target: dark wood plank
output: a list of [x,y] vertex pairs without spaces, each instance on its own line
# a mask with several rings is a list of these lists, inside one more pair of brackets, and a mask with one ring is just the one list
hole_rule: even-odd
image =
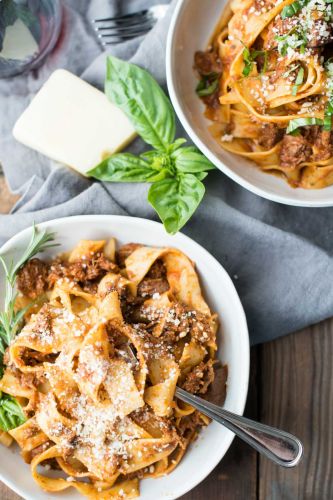
[[262,374],[260,388],[261,421],[282,428],[298,435],[304,444],[306,454],[298,468],[287,470],[274,465],[264,458],[260,458],[260,500],[333,500],[333,483],[332,479],[333,461],[332,445],[333,441],[333,371],[332,367],[333,351],[333,318],[298,333],[280,339],[262,346],[260,356]]
[[[235,438],[230,448],[225,456],[220,463],[205,481],[204,481],[193,490],[180,498],[183,500],[216,500],[220,499],[227,500],[257,500],[257,454],[254,450],[237,438]],[[258,410],[257,379],[257,347],[251,350],[251,373],[248,400],[245,412],[246,416],[256,419]]]
[[0,496],[1,500],[20,500],[21,498],[8,488],[2,483],[0,483]]

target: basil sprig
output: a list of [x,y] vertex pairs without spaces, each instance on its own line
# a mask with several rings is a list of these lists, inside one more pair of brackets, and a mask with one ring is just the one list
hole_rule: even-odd
[[130,153],[118,153],[114,154],[89,171],[88,175],[100,180],[110,182],[147,182],[152,183],[148,195],[148,200],[163,222],[167,232],[174,234],[183,227],[193,214],[204,196],[205,188],[202,181],[206,176],[208,171],[215,168],[211,162],[195,147],[184,147],[186,140],[181,138],[175,140],[175,113],[169,100],[159,85],[148,72],[133,64],[109,56],[107,60],[107,70],[105,86],[105,92],[110,101],[122,109],[132,123],[137,132],[145,142],[154,148],[139,155],[134,155]]

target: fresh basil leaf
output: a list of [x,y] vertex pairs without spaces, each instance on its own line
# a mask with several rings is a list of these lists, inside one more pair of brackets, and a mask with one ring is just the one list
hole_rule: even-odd
[[177,171],[184,173],[193,173],[206,171],[215,169],[215,167],[199,150],[195,151],[191,151],[185,150],[188,148],[183,148],[177,156],[175,160],[175,164]]
[[215,72],[211,72],[211,73],[204,75],[202,75],[201,79],[195,89],[198,96],[202,97],[212,95],[219,87],[220,73]]
[[176,152],[176,151],[180,151],[180,148],[188,141],[180,136],[178,140],[177,138],[169,147],[169,153],[172,157]]
[[175,160],[178,156],[183,154],[185,152],[199,152],[198,148],[194,146],[189,146],[185,147],[177,149],[171,153],[171,157]]
[[161,152],[157,150],[149,150],[140,154],[139,157],[151,163],[155,158],[159,158],[161,156]]
[[244,44],[243,54],[242,52],[243,57],[244,67],[242,72],[243,76],[245,76],[247,77],[250,73],[252,69],[252,65],[253,66],[251,57],[250,53],[250,49],[242,42],[243,46]]
[[169,153],[173,153],[178,150],[179,150],[180,147],[187,142],[187,140],[183,138],[177,138],[169,147]]
[[298,89],[299,86],[303,83],[304,73],[304,68],[302,67],[301,66],[296,77],[295,83],[293,87],[292,88],[292,94],[293,96],[297,95]]
[[0,430],[7,432],[23,424],[27,420],[23,412],[22,408],[19,404],[16,399],[11,396],[4,393],[0,393]]
[[318,125],[323,125],[324,123],[322,119],[311,117],[306,117],[308,118],[303,118],[295,119],[290,121],[286,130],[286,134],[291,134],[297,131],[300,127]]
[[87,175],[103,181],[112,182],[153,182],[165,178],[167,173],[166,169],[159,169],[153,168],[151,164],[142,157],[137,157],[129,153],[118,153],[120,154],[115,154],[102,162],[87,173]]
[[168,233],[174,234],[183,227],[195,211],[203,198],[205,192],[205,188],[201,181],[194,175],[190,174],[184,174],[173,178],[168,178],[155,183],[150,187],[148,195],[148,200],[160,217]]
[[167,151],[170,144],[174,141],[175,133],[175,114],[173,109],[169,100],[159,85],[148,72],[137,66],[118,59],[112,56],[108,56],[107,61],[107,71],[105,85],[105,92],[110,101],[123,110],[132,123],[138,133],[144,141],[157,149]]
[[207,177],[208,173],[206,172],[198,172],[194,173],[194,174],[199,181],[201,181],[205,179]]
[[242,72],[243,76],[248,77],[251,72],[253,68],[253,63],[256,59],[258,57],[263,57],[264,59],[263,67],[262,68],[261,73],[265,73],[267,71],[268,61],[268,52],[265,50],[260,50],[250,49],[242,42],[244,46],[243,53],[242,52],[243,57],[244,67]]
[[299,12],[308,2],[309,4],[309,0],[297,0],[292,3],[288,5],[283,8],[280,15],[282,19],[288,18],[293,16]]

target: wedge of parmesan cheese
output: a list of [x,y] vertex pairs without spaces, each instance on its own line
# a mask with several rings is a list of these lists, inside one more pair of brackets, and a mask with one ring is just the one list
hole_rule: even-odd
[[78,77],[65,70],[59,69],[54,72],[46,82],[17,121],[13,130],[13,135],[18,141],[59,162],[67,165],[84,174],[107,157],[123,148],[134,139],[136,133],[131,123],[122,111],[110,102],[104,94]]

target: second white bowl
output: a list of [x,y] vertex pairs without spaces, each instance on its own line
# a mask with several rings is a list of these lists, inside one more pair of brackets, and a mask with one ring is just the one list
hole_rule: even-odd
[[293,189],[284,180],[263,172],[253,163],[241,157],[225,151],[210,134],[208,127],[211,123],[204,116],[204,106],[195,92],[197,81],[193,68],[194,54],[197,50],[205,50],[210,38],[226,4],[227,0],[178,0],[169,31],[167,45],[167,60],[166,65],[168,89],[173,105],[180,120],[186,131],[197,146],[219,169],[240,185],[258,195],[271,200],[289,205],[315,207],[333,206],[333,186],[318,190]]

